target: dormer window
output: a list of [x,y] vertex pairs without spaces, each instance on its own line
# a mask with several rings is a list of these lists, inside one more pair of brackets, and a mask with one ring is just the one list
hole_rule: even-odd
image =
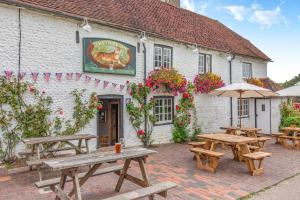
[[200,74],[204,74],[212,71],[212,56],[208,54],[199,53],[201,54],[199,54],[198,67],[198,73]]

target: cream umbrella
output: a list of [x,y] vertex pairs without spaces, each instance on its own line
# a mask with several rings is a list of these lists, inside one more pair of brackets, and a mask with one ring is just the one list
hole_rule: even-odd
[[282,90],[277,91],[278,94],[283,97],[296,97],[300,96],[300,82],[297,83],[297,84],[288,88],[286,88]]
[[240,98],[240,127],[242,127],[242,98],[261,98],[274,96],[278,96],[279,95],[270,90],[265,88],[259,87],[255,85],[250,84],[243,82],[240,83],[235,83],[216,89],[210,92],[209,94],[214,95],[221,97],[233,97]]

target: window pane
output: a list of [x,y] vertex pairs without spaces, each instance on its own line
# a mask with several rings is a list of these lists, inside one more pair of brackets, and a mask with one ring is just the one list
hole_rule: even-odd
[[156,99],[155,97],[155,101],[154,114],[157,118],[158,119],[158,123],[165,123],[172,122],[172,116],[173,110],[172,105],[173,98],[161,98],[157,97]]
[[211,72],[211,55],[206,55],[206,73],[209,72]]
[[162,49],[161,47],[157,47],[156,45],[155,49],[154,62],[154,67],[161,67],[162,65]]
[[243,72],[243,78],[251,78],[252,76],[252,64],[250,63],[243,63],[242,67],[243,69],[242,68]]
[[204,55],[203,54],[199,54],[199,58],[198,69],[199,73],[201,74],[205,73],[204,60]]

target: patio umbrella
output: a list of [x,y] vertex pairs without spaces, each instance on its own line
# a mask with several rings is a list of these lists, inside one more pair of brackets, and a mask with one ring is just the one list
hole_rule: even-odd
[[274,96],[278,96],[279,95],[270,90],[265,88],[259,87],[255,85],[249,84],[244,82],[242,83],[234,83],[221,88],[219,88],[210,92],[209,94],[214,95],[221,97],[235,97],[240,98],[240,127],[242,127],[242,115],[241,117],[242,111],[242,98],[261,98]]
[[277,93],[280,95],[278,96],[287,97],[293,97],[300,96],[300,82],[297,83],[297,84],[288,88],[286,88],[282,90],[277,91]]

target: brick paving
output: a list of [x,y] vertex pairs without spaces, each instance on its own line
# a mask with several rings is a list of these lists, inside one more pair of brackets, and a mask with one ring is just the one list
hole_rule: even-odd
[[[235,199],[260,190],[268,186],[270,186],[284,179],[300,172],[300,151],[284,149],[281,145],[274,145],[274,141],[269,141],[266,147],[266,151],[273,153],[272,157],[266,159],[264,163],[265,170],[265,174],[255,177],[250,176],[244,163],[233,161],[230,149],[223,149],[219,148],[218,151],[225,153],[225,156],[221,158],[217,173],[215,174],[196,169],[192,154],[188,150],[188,146],[181,144],[172,144],[162,145],[157,148],[158,154],[149,157],[146,165],[150,182],[154,183],[166,181],[172,181],[178,184],[179,187],[170,191],[167,199],[202,200],[206,200],[211,199],[216,200],[220,199],[225,200]],[[4,177],[0,178],[0,199],[11,200],[53,199],[54,194],[42,192],[35,188],[33,183],[38,180],[37,172],[31,172],[15,174],[10,177]],[[94,177],[88,180],[82,189],[83,199],[97,200],[114,195],[114,187],[117,181],[117,176],[113,174],[107,174],[102,176]],[[125,181],[120,192],[130,191],[139,188],[130,182]],[[136,164],[129,171],[133,174],[138,173]],[[54,177],[58,175],[53,173],[47,172],[45,177]],[[67,184],[68,190],[71,184]]]

